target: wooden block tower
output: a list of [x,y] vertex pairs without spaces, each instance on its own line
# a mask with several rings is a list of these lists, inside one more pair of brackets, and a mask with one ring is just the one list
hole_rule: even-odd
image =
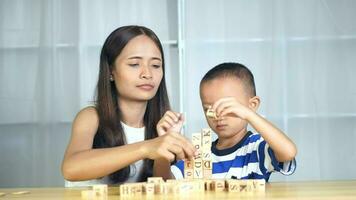
[[208,179],[212,177],[212,171],[211,148],[211,136],[212,132],[211,129],[206,128],[208,129],[204,129],[199,133],[193,133],[192,136],[192,143],[197,151],[198,153],[194,160],[185,160],[184,163],[184,177],[187,179],[197,179],[208,178]]

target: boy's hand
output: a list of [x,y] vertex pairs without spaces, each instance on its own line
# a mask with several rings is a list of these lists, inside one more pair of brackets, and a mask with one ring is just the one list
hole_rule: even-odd
[[164,135],[168,132],[175,132],[180,133],[182,127],[184,122],[184,118],[182,114],[180,113],[175,112],[171,111],[167,111],[161,119],[157,124],[157,127],[156,125],[158,136],[160,136]]
[[223,118],[224,116],[231,115],[235,117],[238,117],[244,120],[246,120],[249,113],[253,112],[252,111],[251,109],[245,106],[232,97],[225,97],[227,98],[222,98],[215,102],[212,107],[211,109],[215,111],[218,118]]

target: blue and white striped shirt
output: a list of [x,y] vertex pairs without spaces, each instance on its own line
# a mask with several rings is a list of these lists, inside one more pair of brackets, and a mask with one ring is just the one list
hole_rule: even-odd
[[[221,150],[216,149],[217,140],[212,143],[212,164],[213,162],[212,175],[212,179],[263,179],[268,180],[272,172],[277,171],[285,175],[290,175],[296,170],[296,163],[295,159],[287,162],[278,162],[273,151],[259,133],[248,132],[241,141],[232,147]],[[184,162],[179,160],[176,164],[171,166],[171,170],[176,179],[182,179],[184,175]]]

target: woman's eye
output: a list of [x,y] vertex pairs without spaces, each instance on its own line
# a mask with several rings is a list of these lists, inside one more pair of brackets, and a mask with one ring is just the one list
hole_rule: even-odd
[[127,65],[130,65],[128,66],[135,67],[140,65],[137,63],[132,63]]
[[153,68],[160,68],[161,66],[162,65],[155,64],[151,66],[155,67]]

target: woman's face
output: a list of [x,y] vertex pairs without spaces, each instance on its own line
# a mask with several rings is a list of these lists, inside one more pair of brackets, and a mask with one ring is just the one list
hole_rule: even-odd
[[115,83],[118,92],[121,100],[140,101],[146,101],[153,98],[157,91],[163,76],[162,57],[159,49],[153,41],[148,37],[144,35],[135,37],[129,41],[115,61],[112,73]]

